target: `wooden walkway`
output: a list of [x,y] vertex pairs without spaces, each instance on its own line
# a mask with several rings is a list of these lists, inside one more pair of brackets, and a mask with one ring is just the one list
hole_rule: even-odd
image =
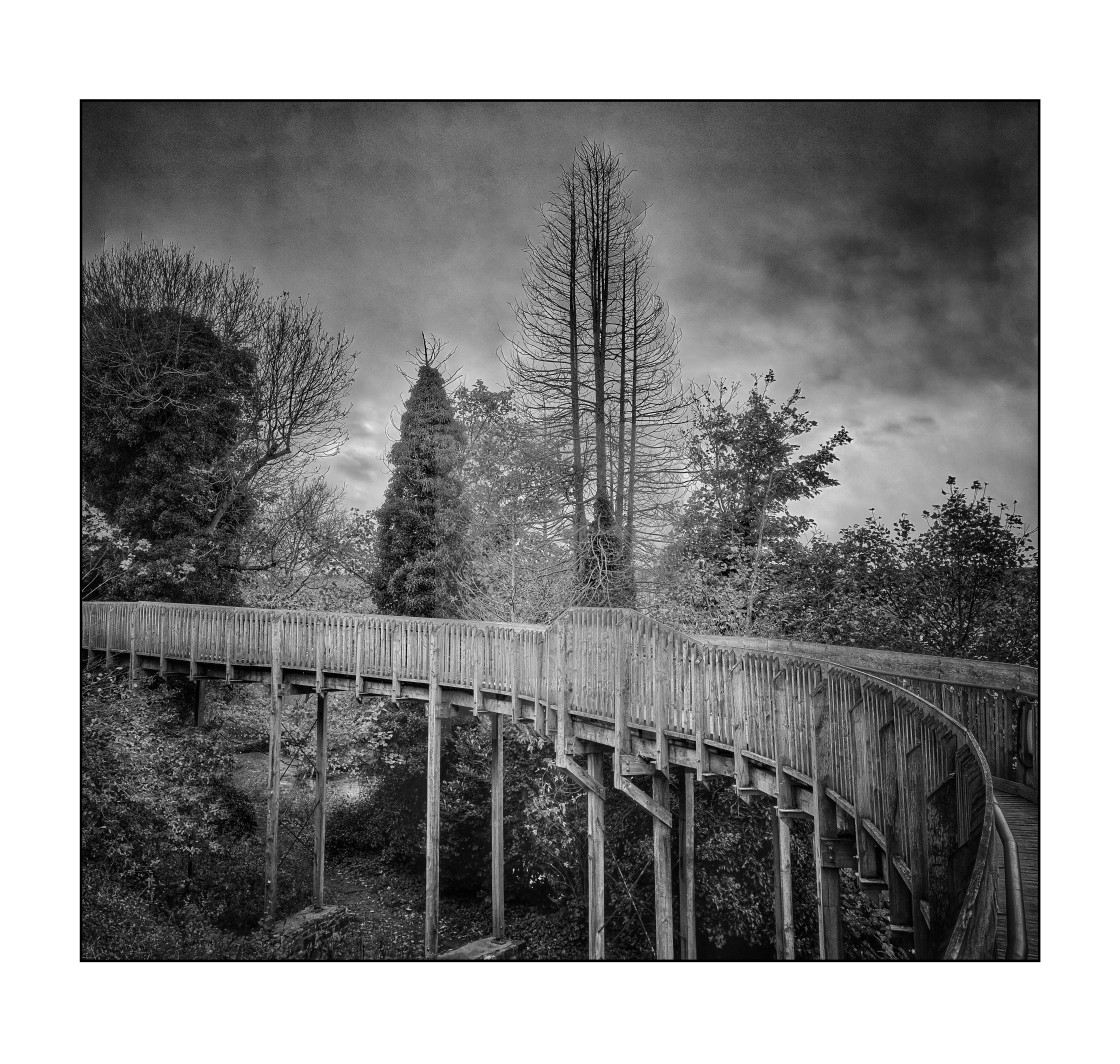
[[[1028,960],[1040,960],[1039,947],[1039,806],[1022,797],[998,792],[995,799],[1002,810],[1015,839],[1019,859],[1027,928]],[[998,878],[996,900],[998,915],[996,957],[1004,958],[1007,942],[1005,872],[1002,847],[999,848]]]
[[[440,735],[457,721],[489,717],[492,740],[491,807],[494,938],[504,937],[503,734],[506,722],[532,728],[553,742],[556,764],[587,793],[589,957],[603,957],[604,799],[613,786],[650,815],[653,838],[657,956],[695,958],[694,785],[710,776],[727,776],[743,800],[770,802],[774,859],[775,940],[778,957],[794,958],[791,819],[809,819],[813,832],[820,957],[843,957],[840,872],[849,868],[873,897],[885,889],[890,899],[892,939],[919,958],[988,958],[997,955],[1002,847],[997,834],[994,777],[1021,793],[1038,794],[1039,712],[1037,670],[858,649],[695,637],[630,610],[571,608],[547,626],[157,603],[87,602],[82,605],[82,645],[88,659],[127,656],[130,674],[181,675],[202,691],[208,682],[258,682],[271,686],[270,793],[266,848],[269,913],[276,915],[283,703],[291,696],[316,695],[315,895],[321,900],[325,855],[328,694],[423,699],[428,719],[425,952],[438,955]],[[1037,957],[1037,809],[1010,801],[1007,816],[1018,842]],[[680,934],[675,936],[670,836],[675,827],[681,837]],[[670,801],[670,781],[679,786],[678,809]]]

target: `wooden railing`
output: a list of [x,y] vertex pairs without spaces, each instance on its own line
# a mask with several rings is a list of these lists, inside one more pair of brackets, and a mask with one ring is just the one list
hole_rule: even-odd
[[133,669],[187,662],[189,670],[223,665],[230,680],[275,667],[314,675],[317,687],[361,684],[372,679],[431,684],[514,699],[518,718],[527,701],[538,729],[551,732],[568,715],[621,756],[637,737],[653,739],[663,770],[672,757],[702,774],[733,775],[741,792],[775,795],[780,814],[811,815],[817,826],[818,867],[822,846],[836,848],[835,867],[857,867],[865,887],[889,887],[894,928],[910,934],[918,952],[952,958],[992,956],[995,938],[996,853],[992,773],[981,743],[968,725],[979,725],[997,760],[1019,739],[1008,727],[1005,709],[1024,689],[971,685],[909,669],[897,674],[864,657],[857,669],[832,648],[769,646],[689,636],[629,610],[571,609],[548,626],[149,603],[86,602],[82,608],[82,646],[88,651],[129,655]]

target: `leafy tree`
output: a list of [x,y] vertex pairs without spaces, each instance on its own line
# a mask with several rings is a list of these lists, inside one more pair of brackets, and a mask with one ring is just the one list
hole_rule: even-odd
[[836,608],[849,610],[857,617],[869,615],[887,620],[873,631],[880,644],[917,652],[1038,664],[1038,555],[1021,516],[1005,503],[996,504],[984,485],[974,480],[967,493],[949,476],[941,503],[922,513],[927,526],[920,530],[904,513],[890,528],[874,514],[861,525],[841,530],[845,595]]
[[800,456],[798,440],[818,424],[799,408],[803,397],[800,386],[781,404],[768,393],[776,377],[771,370],[763,378],[757,376],[743,406],[736,403],[737,387],[718,380],[710,389],[692,395],[693,423],[687,447],[692,489],[679,512],[676,538],[662,560],[663,583],[689,616],[677,618],[690,627],[723,632],[750,631],[765,559],[813,527],[810,518],[789,513],[790,504],[815,497],[826,487],[838,484],[829,473],[839,448],[851,441],[843,426],[812,452]]
[[440,372],[442,341],[422,338],[422,348],[414,353],[419,369],[401,417],[400,438],[390,450],[391,478],[378,514],[378,558],[373,590],[378,608],[392,615],[455,617],[459,608],[459,582],[465,559],[464,533],[467,520],[461,472],[466,433],[456,419]]
[[103,593],[204,602],[236,601],[244,571],[259,571],[261,560],[252,543],[269,534],[251,523],[270,520],[293,483],[308,476],[315,460],[336,452],[343,439],[344,400],[353,378],[354,355],[346,335],[326,332],[318,310],[286,295],[263,299],[257,279],[236,272],[230,264],[207,263],[176,247],[123,244],[82,265],[82,454],[84,495],[124,536],[149,543],[148,565],[102,587]]
[[203,603],[235,600],[238,591],[231,571],[236,537],[251,515],[247,501],[228,509],[222,526],[213,529],[208,503],[217,482],[214,470],[230,459],[243,429],[243,411],[254,382],[255,356],[250,348],[224,340],[215,327],[218,323],[171,306],[153,310],[88,303],[83,304],[82,357],[82,461],[85,496],[128,538],[148,541],[152,563],[106,581],[102,590],[127,596],[178,597]]

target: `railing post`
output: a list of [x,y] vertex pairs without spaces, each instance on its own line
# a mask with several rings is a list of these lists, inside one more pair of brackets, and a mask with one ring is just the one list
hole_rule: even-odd
[[545,701],[547,697],[547,690],[544,683],[544,666],[546,651],[546,633],[538,633],[536,644],[537,652],[535,686],[534,721],[534,728],[538,734],[544,734],[546,730],[546,714]]
[[315,777],[316,805],[314,821],[314,847],[313,902],[316,908],[321,908],[324,900],[327,802],[328,749],[327,744],[327,693],[323,692],[316,695],[316,754]]
[[115,606],[110,606],[107,611],[105,637],[105,667],[107,671],[112,669],[112,623]]
[[400,673],[402,638],[401,625],[394,622],[391,637],[391,696],[394,701],[399,700],[401,696],[401,680]]
[[269,794],[266,836],[266,903],[267,921],[276,920],[278,900],[279,830],[280,810],[280,772],[283,698],[282,694],[281,619],[273,613],[271,628],[271,704],[269,750]]
[[197,661],[201,612],[196,608],[192,610],[191,621],[189,659],[189,679],[193,680],[197,679]]
[[428,633],[429,671],[427,784],[425,927],[425,958],[433,959],[438,955],[439,937],[439,849],[440,825],[441,743],[442,723],[440,715],[440,692],[437,663],[438,649],[435,625],[431,625]]
[[159,631],[158,635],[159,643],[159,673],[162,678],[167,676],[166,644],[167,609],[164,605],[159,608]]
[[138,661],[136,647],[136,640],[137,606],[134,602],[129,608],[129,674],[130,682],[135,682],[138,671]]
[[913,919],[915,956],[919,959],[929,959],[932,955],[932,940],[923,905],[927,904],[928,876],[927,797],[923,747],[919,742],[906,753],[907,822],[909,842],[911,878],[911,898]]
[[631,677],[634,641],[634,615],[627,610],[617,630],[616,652],[617,668],[617,681],[615,695],[615,725],[613,762],[614,786],[620,789],[622,777],[622,756],[631,752],[630,731],[628,724],[631,711],[632,697]]
[[814,862],[816,875],[819,955],[821,959],[838,960],[843,958],[840,881],[840,869],[836,852],[838,844],[837,815],[835,802],[826,792],[833,785],[835,762],[829,709],[831,685],[826,667],[820,685],[810,698],[811,720],[810,736],[812,759],[814,815]]

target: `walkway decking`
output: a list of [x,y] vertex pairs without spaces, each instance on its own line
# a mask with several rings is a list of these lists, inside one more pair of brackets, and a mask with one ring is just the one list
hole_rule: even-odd
[[[1027,928],[1028,960],[1039,960],[1039,806],[1024,798],[1004,793],[997,793],[996,799],[1014,836],[1019,857]],[[999,917],[997,928],[997,957],[1001,958],[1005,955],[1007,936],[1006,913],[1005,874],[1002,848],[1000,848],[996,900]]]

